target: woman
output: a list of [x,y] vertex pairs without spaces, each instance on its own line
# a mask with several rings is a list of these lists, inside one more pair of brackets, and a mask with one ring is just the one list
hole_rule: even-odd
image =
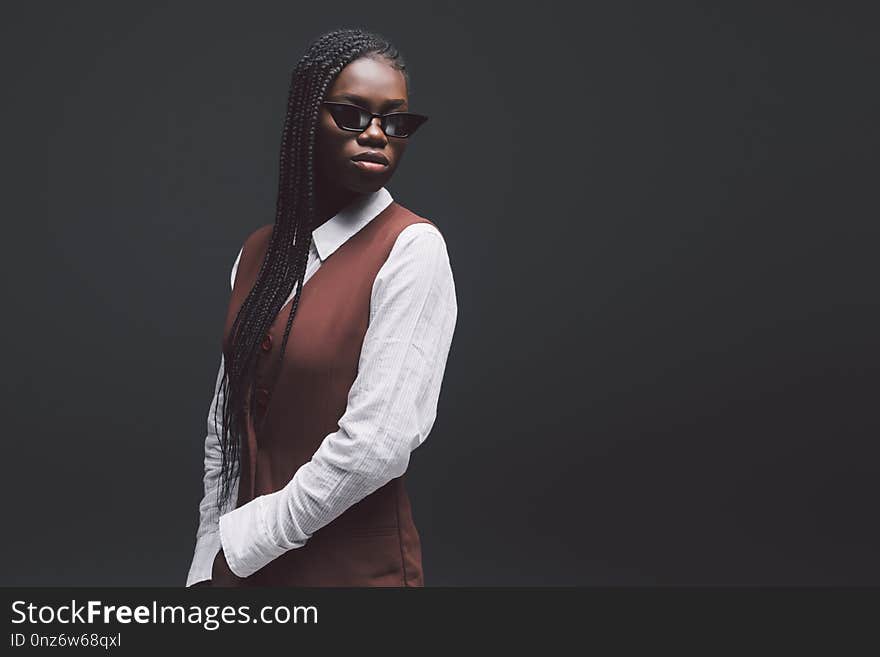
[[380,36],[358,29],[336,29],[312,42],[293,72],[282,139],[276,219],[247,236],[235,262],[215,395],[208,417],[204,482],[196,547],[186,586],[424,586],[420,542],[403,479],[412,450],[424,441],[432,427],[457,315],[455,289],[444,238],[435,225],[395,202],[385,186],[400,163],[409,139],[427,117],[409,112],[409,77],[400,52]]

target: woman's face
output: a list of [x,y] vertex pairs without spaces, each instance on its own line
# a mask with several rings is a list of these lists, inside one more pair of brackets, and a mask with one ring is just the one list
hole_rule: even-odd
[[[360,194],[375,192],[389,181],[401,160],[407,144],[407,139],[387,137],[380,127],[380,120],[376,117],[361,133],[343,130],[338,127],[326,106],[321,106],[316,134],[316,165],[319,177],[331,188]],[[351,62],[342,69],[327,92],[324,100],[357,105],[377,114],[408,110],[408,98],[405,79],[402,73],[383,60],[362,57]],[[388,161],[388,165],[380,168],[358,165],[350,158],[364,152],[381,153]]]

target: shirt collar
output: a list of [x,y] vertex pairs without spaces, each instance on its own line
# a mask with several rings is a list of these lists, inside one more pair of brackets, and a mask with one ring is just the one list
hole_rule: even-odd
[[377,191],[358,198],[335,215],[312,231],[312,239],[320,259],[323,262],[345,242],[389,206],[393,199],[389,191],[383,186]]

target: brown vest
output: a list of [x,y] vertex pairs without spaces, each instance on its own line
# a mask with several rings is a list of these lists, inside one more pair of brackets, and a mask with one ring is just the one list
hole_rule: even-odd
[[[338,248],[304,284],[274,391],[268,391],[291,308],[291,300],[281,309],[262,344],[257,363],[255,408],[247,407],[248,431],[246,443],[241,446],[241,474],[237,506],[285,487],[299,467],[310,460],[325,437],[336,430],[347,405],[347,397],[357,375],[361,348],[369,322],[371,292],[375,277],[389,255],[399,233],[413,223],[432,223],[393,202]],[[315,532],[302,548],[291,549],[242,581],[244,586],[424,586],[419,534],[414,523],[403,475],[385,484]],[[244,243],[228,310],[223,341],[227,353],[233,319],[256,280],[272,232],[272,224],[257,229]]]

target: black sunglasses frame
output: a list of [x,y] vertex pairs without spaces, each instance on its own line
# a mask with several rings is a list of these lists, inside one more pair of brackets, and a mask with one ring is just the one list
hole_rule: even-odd
[[[330,114],[336,124],[340,129],[359,133],[364,131],[371,125],[373,118],[379,118],[381,127],[387,137],[402,139],[406,139],[413,135],[420,126],[429,119],[426,115],[409,112],[392,112],[384,114],[376,114],[363,107],[349,103],[345,103],[330,101],[324,101],[322,105],[338,106],[352,108],[370,116],[367,122],[363,127],[350,127],[342,125],[332,111]],[[408,134],[403,136],[397,135],[389,135],[386,129],[387,125],[387,118],[402,115],[415,118],[417,121],[414,128]]]

